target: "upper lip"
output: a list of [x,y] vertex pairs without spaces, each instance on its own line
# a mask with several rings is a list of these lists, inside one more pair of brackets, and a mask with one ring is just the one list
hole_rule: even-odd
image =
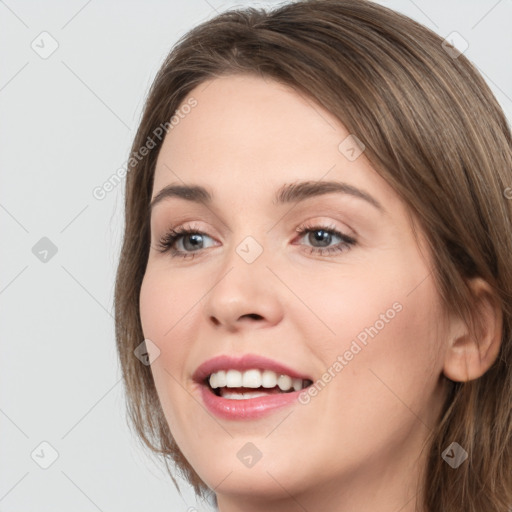
[[235,369],[241,371],[252,369],[270,370],[280,374],[287,375],[293,378],[311,380],[309,377],[283,364],[260,355],[246,354],[240,357],[236,357],[228,355],[220,355],[206,361],[199,366],[193,374],[193,380],[200,383],[204,382],[207,377],[216,372],[223,370]]

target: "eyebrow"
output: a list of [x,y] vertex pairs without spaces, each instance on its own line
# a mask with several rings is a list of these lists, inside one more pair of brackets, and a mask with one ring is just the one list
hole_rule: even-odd
[[[339,193],[349,195],[363,200],[372,205],[382,213],[386,213],[386,211],[380,202],[366,192],[354,186],[347,183],[336,181],[304,181],[300,182],[285,184],[278,189],[274,196],[273,202],[276,206],[284,204],[297,203],[313,197],[320,196],[331,193]],[[213,194],[208,191],[205,187],[198,185],[190,185],[170,184],[161,189],[151,202],[149,207],[150,213],[156,205],[165,199],[175,197],[194,202],[208,204],[213,203]]]

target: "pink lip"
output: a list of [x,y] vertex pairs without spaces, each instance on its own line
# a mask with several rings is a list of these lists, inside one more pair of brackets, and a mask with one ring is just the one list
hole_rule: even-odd
[[256,419],[266,415],[279,408],[297,402],[300,391],[294,391],[292,392],[240,400],[228,399],[220,397],[214,394],[207,385],[203,384],[200,387],[201,396],[204,404],[211,413],[221,418],[233,420]]
[[249,419],[256,419],[269,414],[273,411],[297,401],[300,391],[295,391],[241,400],[228,399],[220,397],[214,394],[204,380],[212,373],[222,370],[235,369],[241,371],[251,369],[271,370],[279,374],[285,374],[293,378],[312,379],[289,368],[277,362],[261,356],[247,354],[239,358],[225,355],[213,358],[200,365],[193,374],[193,379],[199,384],[202,401],[211,413],[221,418],[234,420]]

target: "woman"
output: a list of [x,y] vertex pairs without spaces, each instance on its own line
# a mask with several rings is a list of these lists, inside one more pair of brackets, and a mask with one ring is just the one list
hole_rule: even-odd
[[212,497],[221,512],[318,510],[341,511],[507,512],[512,507],[512,341],[511,337],[512,273],[512,139],[506,119],[490,89],[468,60],[434,33],[404,16],[368,1],[308,0],[284,5],[272,11],[248,9],[223,13],[186,34],[170,53],[153,83],[133,146],[127,174],[125,232],[116,285],[116,335],[132,423],[146,445],[188,478],[198,494]]

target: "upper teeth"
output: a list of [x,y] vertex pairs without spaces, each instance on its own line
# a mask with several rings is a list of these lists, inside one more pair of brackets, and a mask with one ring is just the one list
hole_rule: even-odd
[[293,378],[287,375],[278,374],[273,371],[269,370],[250,369],[242,372],[232,369],[226,371],[222,370],[211,374],[209,378],[210,385],[213,389],[224,387],[233,388],[238,387],[257,388],[261,387],[268,388],[272,388],[277,385],[282,391],[286,391],[292,388],[296,391],[303,389],[303,380],[298,378]]

